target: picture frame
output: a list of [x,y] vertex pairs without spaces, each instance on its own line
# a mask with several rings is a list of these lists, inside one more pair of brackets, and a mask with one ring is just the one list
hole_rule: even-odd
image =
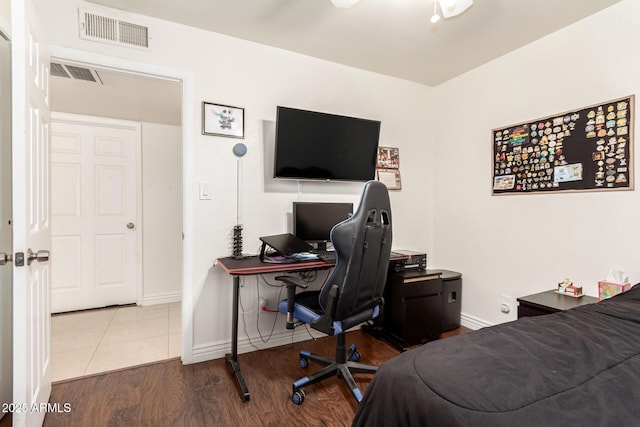
[[378,146],[377,163],[377,168],[388,169],[399,169],[399,148],[395,147]]
[[202,135],[220,136],[244,139],[244,108],[220,104],[204,101],[202,104]]
[[381,182],[386,186],[388,190],[402,190],[400,172],[400,169],[379,168],[377,170],[377,180]]

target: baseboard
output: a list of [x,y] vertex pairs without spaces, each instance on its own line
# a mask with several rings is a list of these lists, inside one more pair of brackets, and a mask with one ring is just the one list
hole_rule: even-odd
[[[263,343],[258,335],[250,340],[246,337],[238,340],[238,353],[240,354],[279,346],[312,339],[307,331],[298,329],[293,332],[285,331],[273,334],[267,343]],[[231,344],[229,340],[224,340],[197,346],[193,348],[191,363],[197,363],[215,359],[221,358],[231,351]],[[311,334],[314,338],[318,338],[326,336],[325,334],[315,331],[310,330]]]
[[160,304],[164,304],[178,302],[182,300],[182,291],[173,292],[164,294],[152,295],[143,296],[142,301],[142,305],[144,306]]
[[[246,337],[238,339],[238,353],[240,354],[289,344],[296,342],[305,341],[313,338],[320,338],[327,335],[310,329],[308,333],[305,329],[296,329],[293,333],[289,331],[284,331],[273,334],[267,343],[263,343],[258,335],[249,339]],[[231,351],[231,342],[227,340],[218,341],[193,347],[192,356],[189,363],[197,363],[222,358]],[[475,330],[494,325],[481,319],[462,313],[461,316],[461,325],[470,329]],[[358,327],[352,329],[360,329]]]
[[473,330],[477,330],[485,327],[494,326],[491,323],[473,316],[461,312],[461,325],[468,328]]

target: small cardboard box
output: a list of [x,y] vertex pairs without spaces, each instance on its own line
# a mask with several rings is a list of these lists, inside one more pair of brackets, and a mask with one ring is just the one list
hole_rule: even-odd
[[600,301],[611,297],[618,294],[625,292],[631,288],[631,284],[629,283],[621,284],[603,281],[598,282],[599,298]]

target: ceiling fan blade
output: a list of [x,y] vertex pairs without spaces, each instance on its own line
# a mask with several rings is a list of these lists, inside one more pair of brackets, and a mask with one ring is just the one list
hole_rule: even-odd
[[459,15],[465,11],[473,5],[473,0],[438,0],[440,4],[441,11],[444,18],[447,18]]

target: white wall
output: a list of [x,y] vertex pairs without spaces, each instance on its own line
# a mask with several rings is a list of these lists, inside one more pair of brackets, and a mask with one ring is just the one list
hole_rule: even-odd
[[532,120],[640,92],[640,1],[626,0],[577,23],[446,83],[436,88],[437,126],[435,130],[435,208],[434,263],[463,273],[463,313],[489,323],[496,323],[516,319],[515,309],[508,315],[500,314],[500,295],[519,296],[554,288],[565,276],[584,287],[586,294],[597,296],[597,281],[606,277],[610,267],[628,272],[633,283],[640,279],[640,222],[637,218],[640,207],[640,197],[636,191],[510,195],[497,197],[491,195],[492,152],[491,129]]
[[182,201],[182,139],[180,126],[167,125],[152,123],[142,123],[142,180],[143,256],[143,305],[181,300],[182,290],[182,212],[180,208]]
[[[432,219],[420,213],[433,212],[432,144],[429,133],[433,117],[430,100],[432,88],[193,28],[145,17],[126,15],[128,20],[151,26],[154,47],[148,52],[80,40],[78,36],[77,6],[98,9],[95,5],[77,0],[37,0],[36,4],[49,40],[55,46],[85,51],[89,59],[92,52],[117,58],[185,72],[193,77],[193,91],[185,101],[185,110],[191,115],[182,119],[189,133],[184,140],[187,183],[185,189],[185,229],[187,233],[185,253],[193,255],[184,267],[192,279],[184,284],[185,293],[193,296],[186,306],[194,305],[195,311],[187,325],[193,330],[193,355],[183,355],[187,362],[222,356],[229,349],[231,306],[231,279],[218,267],[213,267],[214,259],[230,254],[230,234],[235,221],[235,173],[236,161],[230,149],[238,140],[200,135],[201,102],[206,100],[245,108],[247,155],[243,158],[245,191],[244,202],[245,251],[256,252],[259,236],[287,232],[292,200],[303,198],[308,201],[315,198],[357,201],[361,186],[345,184],[302,185],[298,188],[273,186],[265,178],[264,141],[273,137],[263,131],[272,129],[277,104],[381,120],[381,145],[400,147],[403,191],[391,194],[394,223],[394,247],[432,252]],[[213,183],[213,201],[197,201],[197,184],[200,180]],[[256,290],[245,285],[242,300],[255,305]],[[255,325],[255,312],[247,314],[247,322]],[[241,337],[241,351],[252,349]],[[255,341],[257,333],[254,327],[248,331]],[[283,322],[279,321],[276,330],[284,332]],[[272,318],[267,318],[264,325],[272,325]],[[107,8],[110,13],[121,13]]]

